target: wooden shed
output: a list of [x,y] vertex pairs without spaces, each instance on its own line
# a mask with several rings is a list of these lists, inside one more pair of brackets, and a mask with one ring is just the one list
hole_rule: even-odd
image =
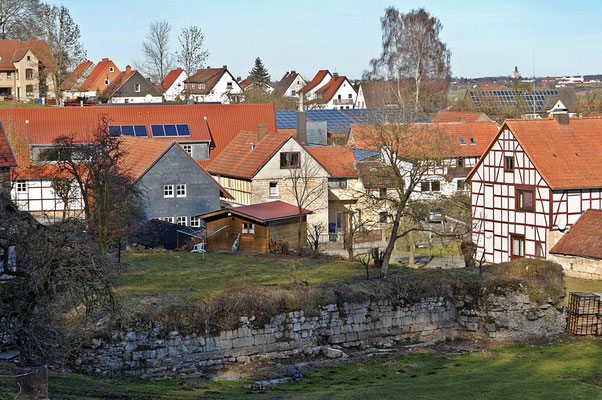
[[[270,241],[286,241],[290,247],[298,247],[298,235],[299,211],[297,206],[280,201],[269,202],[218,210],[200,215],[196,218],[203,219],[208,234],[216,233],[207,237],[206,250],[230,250],[236,239],[239,238],[239,250],[243,252],[251,252],[260,253],[269,252],[270,246]],[[303,224],[303,246],[307,241],[307,234],[306,217],[312,211],[302,210]]]

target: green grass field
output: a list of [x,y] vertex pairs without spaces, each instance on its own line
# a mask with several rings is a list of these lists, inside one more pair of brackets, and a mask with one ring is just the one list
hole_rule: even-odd
[[49,106],[45,105],[34,103],[27,103],[12,101],[0,101],[0,108],[12,108],[33,107],[47,107]]
[[[253,398],[350,399],[395,398],[420,399],[488,399],[542,399],[553,400],[602,399],[602,339],[565,338],[558,342],[541,346],[518,345],[463,354],[415,354],[381,357],[365,362],[345,362],[336,366],[305,371],[303,381],[277,385],[277,391],[253,392]],[[243,387],[255,380],[250,378],[242,381],[189,379],[172,379],[148,382],[139,380],[120,378],[105,379],[74,374],[51,372],[49,376],[50,397],[64,399],[162,399],[239,398],[252,393]],[[0,379],[0,399],[14,399],[12,379]],[[5,362],[0,364],[0,374],[11,374],[12,366]],[[261,374],[254,379],[262,379]]]

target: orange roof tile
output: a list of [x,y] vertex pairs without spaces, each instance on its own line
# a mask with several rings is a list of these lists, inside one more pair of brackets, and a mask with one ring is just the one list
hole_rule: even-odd
[[326,75],[331,73],[327,70],[319,70],[312,80],[306,85],[302,88],[301,87],[300,92],[307,92],[309,91],[318,85],[323,80]]
[[[443,135],[447,135],[449,139],[445,157],[479,157],[482,155],[498,132],[498,125],[494,122],[466,122],[462,123],[443,123],[411,124],[413,128],[418,132],[423,129],[431,129],[435,132],[439,132]],[[351,126],[350,136],[353,138],[353,147],[358,149],[367,150],[376,150],[371,140],[376,129],[374,125],[357,125],[355,124]],[[462,138],[465,144],[462,144]]]
[[439,112],[434,122],[442,123],[451,122],[478,122],[477,120],[487,121],[487,122],[491,121],[484,113],[476,112],[464,112],[443,110]]
[[123,71],[113,79],[113,81],[102,91],[102,95],[109,98],[120,88],[134,75],[138,73],[138,71],[130,69],[129,65],[124,72]]
[[2,134],[0,137],[0,167],[13,167],[17,165],[16,161],[14,156],[9,142],[3,129],[2,130]]
[[70,90],[75,83],[82,75],[93,63],[90,61],[84,61],[77,66],[67,77],[61,84],[60,86],[62,90]]
[[339,77],[332,77],[330,81],[316,91],[317,94],[321,94],[320,100],[326,103],[331,100],[337,91],[341,86],[347,79],[344,75]]
[[176,68],[178,69],[171,70],[166,76],[163,81],[157,88],[159,91],[164,92],[168,90],[173,84],[176,80],[184,71],[182,68]]
[[[104,58],[96,65],[86,80],[82,84],[79,89],[83,91],[93,90],[96,88],[92,86],[98,81],[96,80],[101,79],[104,73],[110,66],[115,64],[110,59]],[[114,67],[117,72],[120,71],[115,67]]]
[[258,137],[256,132],[243,132],[239,133],[221,153],[207,166],[207,170],[212,174],[221,175],[246,179],[251,179],[291,136],[277,133],[268,133],[261,141],[257,141]]
[[355,164],[355,156],[353,150],[350,146],[303,146],[317,162],[333,177],[357,177],[358,173]]
[[550,253],[585,257],[598,259],[602,259],[602,210],[590,210],[584,212],[579,219],[559,241],[550,249]]
[[[583,188],[602,187],[602,119],[596,118],[571,118],[568,125],[561,125],[554,119],[532,120],[507,120],[502,127],[495,140],[507,126],[508,127],[540,174],[549,186],[553,189]],[[471,178],[481,162],[473,168],[467,179]],[[487,151],[493,146],[493,141]]]
[[44,40],[26,40],[28,41],[12,40],[7,39],[5,40],[0,40],[0,55],[1,59],[0,64],[0,69],[5,70],[15,70],[13,62],[17,62],[21,60],[23,56],[27,53],[27,50],[31,50],[36,57],[46,66],[51,66],[53,59],[50,50],[47,44]]

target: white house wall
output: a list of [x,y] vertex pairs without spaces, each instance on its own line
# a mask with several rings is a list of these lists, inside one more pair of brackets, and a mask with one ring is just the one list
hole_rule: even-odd
[[315,99],[315,92],[326,84],[332,79],[332,75],[329,73],[327,73],[320,82],[305,94],[305,99],[310,100]]
[[[229,95],[242,95],[243,92],[239,85],[231,74],[227,72],[221,76],[221,77],[208,94],[192,94],[192,98],[196,101],[201,102],[218,102],[224,104],[229,104],[230,100]],[[228,82],[232,82],[232,88],[228,89]]]
[[283,95],[283,97],[298,97],[300,89],[302,89],[306,84],[306,83],[299,74],[295,79],[287,89]]
[[[11,190],[11,197],[17,206],[21,211],[26,211],[38,216],[48,215],[51,220],[61,215],[63,210],[65,209],[65,205],[61,199],[57,197],[51,185],[51,180],[31,179],[18,181],[26,184],[26,191],[17,192],[17,183],[13,181],[13,186]],[[70,216],[81,216],[83,209],[83,201],[79,191],[76,187],[73,194],[73,199],[69,205]]]
[[170,87],[165,91],[164,96],[166,101],[173,101],[179,96],[180,96],[183,91],[184,87],[184,82],[187,78],[187,75],[183,70],[180,74]]
[[333,96],[329,102],[325,104],[324,108],[329,109],[351,109],[354,107],[357,97],[357,93],[349,81],[345,80],[340,86]]
[[152,96],[148,98],[144,96],[142,97],[112,97],[109,102],[115,104],[144,103],[162,103],[162,97],[158,96]]

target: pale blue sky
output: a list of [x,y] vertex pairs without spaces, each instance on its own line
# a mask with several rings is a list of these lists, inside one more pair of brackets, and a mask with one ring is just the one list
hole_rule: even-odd
[[522,0],[491,1],[435,0],[430,1],[352,0],[331,1],[247,0],[176,1],[160,0],[133,1],[123,0],[50,0],[55,4],[66,5],[81,28],[83,43],[91,60],[96,62],[105,56],[113,59],[121,69],[140,56],[140,47],[150,22],[159,19],[167,19],[173,27],[172,43],[175,51],[177,44],[176,36],[182,26],[199,25],[205,33],[206,46],[211,53],[208,62],[210,66],[227,65],[235,76],[247,76],[255,57],[260,56],[275,81],[287,70],[295,70],[310,79],[318,69],[326,68],[352,78],[359,78],[371,58],[378,55],[381,41],[380,18],[387,6],[392,5],[405,12],[421,6],[440,19],[443,29],[441,36],[452,52],[452,75],[475,77],[511,74],[516,64],[523,75],[530,76],[533,71],[533,53],[535,57],[535,75],[540,76],[602,73],[602,1],[536,1]]

